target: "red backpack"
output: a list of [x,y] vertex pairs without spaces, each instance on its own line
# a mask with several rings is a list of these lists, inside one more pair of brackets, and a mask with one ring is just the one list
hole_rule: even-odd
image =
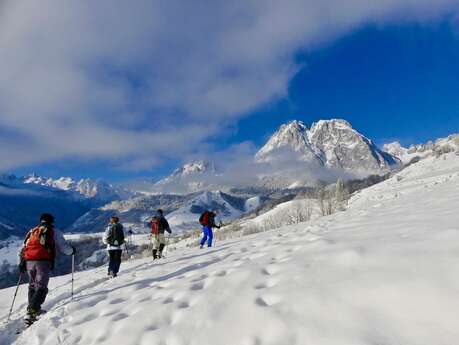
[[24,241],[24,245],[25,245],[23,253],[24,259],[27,261],[53,261],[55,257],[55,249],[54,232],[53,227],[49,226],[45,226],[41,225],[29,231]]
[[204,226],[206,226],[210,225],[210,212],[208,211],[204,211],[206,212],[202,213],[199,219],[199,223]]
[[159,219],[154,219],[151,223],[151,233],[157,235],[159,234],[159,223],[160,223]]

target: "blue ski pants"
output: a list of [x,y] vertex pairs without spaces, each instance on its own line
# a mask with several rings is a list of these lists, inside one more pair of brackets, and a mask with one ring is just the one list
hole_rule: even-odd
[[209,226],[204,226],[203,229],[203,237],[200,243],[201,246],[205,246],[204,245],[207,240],[208,246],[209,247],[213,246],[212,245],[213,235],[212,228]]

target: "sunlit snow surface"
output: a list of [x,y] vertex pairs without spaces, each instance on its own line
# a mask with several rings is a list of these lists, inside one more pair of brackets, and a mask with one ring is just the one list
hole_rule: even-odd
[[[306,223],[223,242],[211,249],[186,248],[171,252],[166,260],[154,263],[147,259],[123,263],[119,277],[108,281],[102,268],[75,274],[75,301],[70,301],[70,276],[52,279],[50,294],[44,306],[49,312],[20,336],[13,334],[24,312],[27,288],[21,287],[11,324],[0,326],[0,344],[89,344],[252,345],[258,344],[371,345],[450,345],[459,343],[459,157],[451,154],[436,159],[429,158],[409,167],[394,178],[354,195],[347,211]],[[14,289],[0,290],[0,318],[5,321]]]

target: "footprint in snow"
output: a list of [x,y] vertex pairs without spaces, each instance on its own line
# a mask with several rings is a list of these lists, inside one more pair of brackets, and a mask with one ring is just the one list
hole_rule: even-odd
[[221,271],[217,271],[213,273],[211,274],[218,277],[222,277],[227,275],[227,271],[225,270],[219,270]]
[[271,265],[267,265],[264,269],[263,267],[262,272],[264,275],[273,275],[279,272],[282,269],[277,265],[273,264],[269,264]]
[[270,278],[265,281],[254,286],[254,289],[259,290],[271,288],[275,286],[279,283],[279,279],[273,277],[271,278]]
[[124,313],[120,313],[118,314],[117,314],[110,320],[115,321],[119,321],[129,317],[130,316]]
[[115,314],[119,311],[116,309],[104,309],[99,312],[99,317],[107,317]]
[[198,282],[193,284],[192,284],[190,288],[190,290],[195,291],[201,290],[204,289],[204,283],[202,282]]
[[282,301],[282,297],[280,295],[272,294],[266,294],[256,298],[255,303],[260,306],[265,307],[267,307],[272,306],[281,302]]
[[177,307],[180,309],[186,309],[190,307],[190,306],[189,302],[185,301],[183,301],[179,303]]
[[98,316],[96,314],[92,314],[87,315],[80,319],[74,322],[74,325],[78,325],[95,320]]
[[163,304],[169,304],[174,302],[174,299],[171,297],[166,298],[163,302]]
[[125,299],[121,298],[117,298],[112,300],[108,303],[113,304],[119,304],[125,302]]

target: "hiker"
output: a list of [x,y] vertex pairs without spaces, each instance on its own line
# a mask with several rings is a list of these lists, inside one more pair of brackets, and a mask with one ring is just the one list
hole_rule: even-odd
[[25,320],[27,325],[29,326],[36,321],[38,316],[44,312],[41,307],[45,300],[48,292],[48,285],[51,272],[54,268],[56,254],[56,250],[68,256],[76,254],[75,247],[69,245],[63,236],[63,234],[54,227],[55,218],[50,213],[45,213],[40,216],[39,225],[29,231],[26,236],[22,247],[19,252],[19,269],[21,273],[27,273],[29,279],[28,298],[27,315]]
[[199,219],[199,223],[203,226],[203,237],[200,243],[200,248],[202,249],[207,240],[208,246],[208,247],[212,247],[213,233],[212,228],[218,228],[219,230],[220,226],[215,225],[215,216],[216,218],[218,212],[216,211],[204,211],[206,212],[202,213]]
[[170,235],[172,232],[168,222],[164,216],[163,210],[159,209],[156,212],[156,213],[151,222],[151,239],[153,247],[153,251],[152,252],[153,256],[153,260],[161,258],[163,250],[166,244],[164,234],[166,230]]
[[134,233],[131,227],[130,227],[128,231],[128,236],[129,236],[127,245],[128,244],[130,247],[132,244],[132,238]]
[[124,240],[124,232],[122,224],[119,222],[119,218],[116,216],[112,216],[110,219],[110,223],[107,227],[103,239],[103,243],[107,245],[107,249],[109,256],[108,272],[108,276],[112,278],[116,277],[119,271],[120,266],[121,262],[122,248],[121,246],[125,243]]

